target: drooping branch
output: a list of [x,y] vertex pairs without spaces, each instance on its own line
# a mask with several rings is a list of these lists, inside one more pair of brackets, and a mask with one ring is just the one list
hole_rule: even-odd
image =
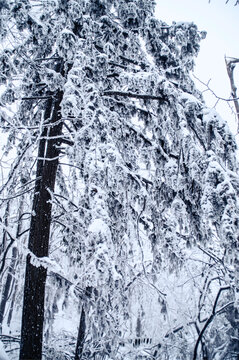
[[167,101],[166,97],[162,96],[158,96],[146,94],[140,94],[128,92],[119,91],[115,90],[108,90],[103,92],[103,96],[119,96],[133,98],[137,99],[150,100]]
[[218,263],[224,266],[224,264],[222,260],[214,254],[213,254],[207,250],[204,249],[200,246],[198,246],[199,249],[208,256],[216,262],[214,263]]
[[24,194],[29,192],[33,190],[35,188],[33,187],[24,191],[11,196],[6,198],[0,198],[1,201],[6,201],[11,200],[20,196],[24,195]]
[[22,100],[45,100],[53,98],[50,96],[33,96],[31,97],[23,97]]
[[21,163],[22,159],[26,153],[28,149],[33,145],[28,143],[27,143],[21,154],[20,154],[18,159],[17,160],[16,164],[15,164],[10,172],[7,180],[0,190],[0,194],[1,194],[13,177],[18,167]]

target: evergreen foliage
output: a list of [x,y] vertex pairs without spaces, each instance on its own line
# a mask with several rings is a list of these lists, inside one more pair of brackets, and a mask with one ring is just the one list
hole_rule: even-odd
[[[51,0],[0,1],[2,50],[0,56],[0,79],[4,91],[1,96],[1,134],[5,139],[1,164],[14,158],[11,167],[3,170],[3,181],[0,191],[1,211],[1,293],[0,316],[2,332],[1,338],[7,347],[11,334],[20,335],[25,262],[41,283],[32,283],[26,272],[25,292],[30,297],[37,293],[45,305],[42,316],[43,348],[39,339],[38,348],[43,359],[178,359],[235,359],[239,356],[238,327],[239,320],[238,203],[239,183],[235,141],[225,121],[214,111],[206,107],[190,76],[201,40],[206,36],[192,23],[174,23],[170,26],[154,17],[155,2],[151,0]],[[27,324],[35,321],[37,304],[24,300],[21,347],[26,348],[23,341],[39,337]],[[10,353],[11,359],[17,359],[18,349]],[[25,360],[33,355],[25,353],[19,356]],[[39,236],[45,239],[41,248]]]

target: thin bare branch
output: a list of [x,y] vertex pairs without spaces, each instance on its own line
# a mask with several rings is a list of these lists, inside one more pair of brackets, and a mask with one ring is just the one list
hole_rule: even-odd
[[33,190],[35,188],[33,187],[31,188],[26,190],[20,193],[14,195],[7,198],[0,198],[1,201],[7,201],[18,197],[24,195],[24,194],[29,192]]
[[14,236],[12,236],[7,228],[3,223],[1,217],[0,219],[0,223],[4,230],[6,232],[10,239],[10,241],[4,252],[1,263],[0,271],[0,275],[3,272],[5,265],[7,255],[9,250],[16,239]]
[[207,90],[211,92],[218,100],[220,100],[228,102],[236,100],[239,100],[239,97],[233,98],[235,97],[231,98],[226,98],[218,96],[209,86],[210,79],[207,83],[206,83],[201,80],[195,75],[193,73],[193,77],[197,80],[203,85],[207,88]]

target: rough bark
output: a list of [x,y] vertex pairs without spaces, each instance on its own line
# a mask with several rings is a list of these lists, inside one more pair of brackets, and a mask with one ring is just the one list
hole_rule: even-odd
[[34,196],[28,246],[30,251],[27,257],[25,279],[22,321],[21,338],[20,355],[19,359],[32,359],[37,360],[42,358],[42,345],[44,314],[44,306],[45,288],[47,269],[42,266],[35,266],[31,264],[31,253],[40,258],[48,256],[52,204],[50,192],[54,192],[55,182],[58,164],[60,137],[62,130],[62,122],[60,118],[60,106],[63,94],[59,91],[56,97],[56,100],[48,99],[46,104],[45,117],[45,125],[41,138],[38,151],[37,170]]

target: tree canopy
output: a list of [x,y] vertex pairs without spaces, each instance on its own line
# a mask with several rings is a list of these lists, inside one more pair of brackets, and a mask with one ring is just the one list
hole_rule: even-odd
[[[1,338],[7,348],[10,341],[20,341],[20,359],[155,359],[235,359],[238,355],[238,283],[239,279],[238,246],[238,203],[239,183],[235,140],[226,123],[214,110],[207,108],[190,75],[204,35],[193,23],[174,23],[170,26],[154,17],[155,2],[151,0],[87,0],[83,1],[5,0],[0,3],[2,48],[0,55],[0,79],[4,90],[1,96],[1,135],[5,141],[1,158],[2,172],[0,226],[2,239],[1,254],[1,301],[0,308]],[[11,352],[12,360],[18,356],[18,349]]]

